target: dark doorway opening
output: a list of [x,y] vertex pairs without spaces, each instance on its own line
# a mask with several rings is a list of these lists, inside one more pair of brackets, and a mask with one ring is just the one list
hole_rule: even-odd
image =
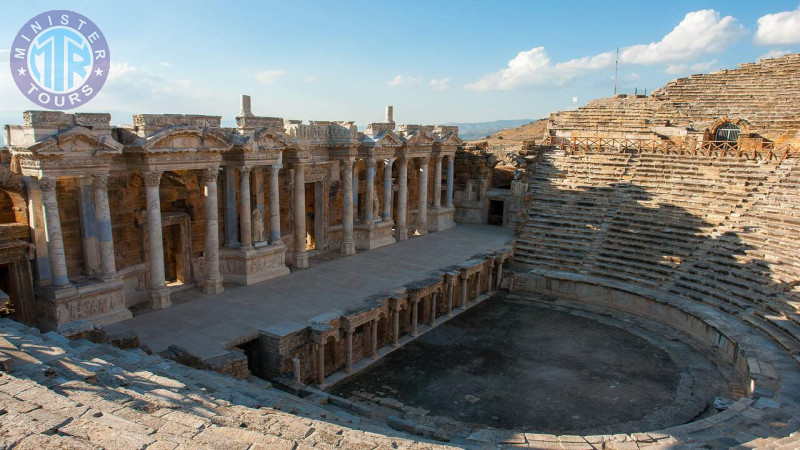
[[504,208],[505,202],[501,200],[490,200],[489,205],[488,218],[487,223],[491,225],[502,226],[503,224],[503,218]]

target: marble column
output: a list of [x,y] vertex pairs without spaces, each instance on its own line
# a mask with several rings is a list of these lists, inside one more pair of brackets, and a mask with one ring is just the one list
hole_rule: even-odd
[[353,177],[353,161],[347,160],[342,160],[343,170],[342,179],[343,185],[342,189],[343,197],[343,239],[341,245],[341,255],[352,255],[356,253],[354,238],[353,197],[353,191],[352,187]]
[[429,157],[422,157],[420,163],[420,168],[419,177],[420,181],[419,186],[418,224],[417,230],[420,235],[424,235],[427,234],[427,220],[428,188],[428,179]]
[[383,202],[382,221],[390,221],[392,217],[392,173],[393,159],[391,158],[385,160],[384,173],[384,183]]
[[399,158],[398,183],[398,204],[397,213],[396,236],[396,241],[408,240],[408,234],[407,222],[408,200],[408,158]]
[[235,167],[225,167],[224,188],[225,201],[224,206],[224,229],[225,243],[226,247],[231,248],[239,247],[238,233],[238,221],[236,203],[236,192]]
[[159,186],[162,174],[161,172],[149,172],[144,174],[146,189],[148,248],[148,257],[150,276],[150,285],[151,307],[155,309],[162,309],[171,306],[168,289],[165,280],[164,254],[163,249]]
[[371,347],[371,356],[374,360],[378,359],[377,349],[378,351],[378,329],[379,317],[372,321],[371,334],[372,334]]
[[436,314],[436,310],[437,310],[436,306],[439,295],[439,292],[433,292],[430,297],[430,316],[429,323],[431,327],[435,327]]
[[376,168],[375,166],[376,162],[374,157],[370,157],[365,160],[366,165],[365,196],[364,218],[364,222],[370,225],[374,224],[374,214],[373,203],[375,199],[375,178]]
[[360,221],[360,217],[358,215],[359,191],[359,161],[357,158],[354,163],[352,174],[353,209],[353,213],[355,220]]
[[98,241],[98,232],[96,218],[96,211],[93,190],[93,178],[87,177],[81,177],[76,180],[78,185],[78,197],[80,224],[81,237],[83,256],[84,274],[92,276],[102,275],[102,270],[100,258],[100,253]]
[[399,303],[396,303],[394,308],[392,310],[393,331],[392,336],[393,336],[393,340],[392,344],[394,348],[399,347],[400,321],[400,310]]
[[434,170],[433,207],[438,209],[441,205],[441,198],[442,176],[442,155],[435,155]]
[[416,292],[411,295],[412,311],[412,334],[413,338],[418,336],[418,305],[420,301],[420,296],[418,292]]
[[460,309],[466,309],[468,293],[468,285],[469,277],[466,271],[460,274],[461,286],[461,290]]
[[498,262],[496,286],[496,289],[500,290],[502,278],[502,271],[504,260],[499,258]]
[[204,253],[205,259],[203,292],[215,294],[223,292],[223,280],[220,272],[219,249],[218,212],[218,199],[217,188],[218,168],[204,169],[205,197],[205,248]]
[[47,227],[39,179],[35,177],[25,176],[24,180],[26,184],[28,197],[29,226],[32,231],[32,235],[36,251],[36,267],[39,286],[50,284],[51,280],[50,264],[48,254]]
[[250,177],[251,167],[242,167],[239,169],[240,175],[239,209],[240,233],[240,241],[243,248],[247,250],[252,248],[251,206],[250,183]]
[[280,216],[279,180],[279,172],[283,165],[273,165],[269,167],[269,198],[270,232],[270,245],[276,245],[281,243]]
[[115,278],[117,275],[115,263],[115,256],[113,238],[111,217],[108,196],[108,175],[94,175],[94,199],[95,221],[98,233],[98,242],[101,270],[101,278],[106,279]]
[[446,200],[445,207],[453,207],[453,192],[454,170],[454,163],[455,155],[453,154],[448,156],[447,174],[446,183]]
[[304,163],[296,163],[294,170],[294,264],[296,268],[306,268],[309,266],[308,261],[308,255],[306,249],[306,228],[305,205]]
[[42,194],[42,201],[44,206],[48,241],[47,242],[48,251],[51,274],[51,282],[54,288],[60,288],[69,286],[70,282],[68,278],[66,261],[56,193],[56,178],[41,178],[39,182]]
[[353,329],[345,329],[346,339],[346,365],[345,369],[347,374],[353,373]]
[[321,387],[325,385],[325,357],[324,346],[325,348],[324,337],[317,344],[317,384]]

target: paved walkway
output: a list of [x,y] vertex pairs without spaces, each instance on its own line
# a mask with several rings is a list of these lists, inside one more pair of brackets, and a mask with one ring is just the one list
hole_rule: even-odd
[[[306,325],[308,320],[324,313],[339,312],[359,306],[363,299],[377,293],[386,292],[422,278],[432,271],[463,262],[477,254],[497,250],[513,239],[511,231],[501,227],[482,225],[460,225],[451,229],[415,238],[382,248],[331,261],[272,280],[249,286],[226,286],[223,294],[207,295],[192,289],[172,296],[177,304],[170,309],[155,311],[106,327],[109,332],[131,331],[139,335],[140,341],[157,353],[176,343],[203,360],[227,353],[225,347],[251,336],[264,329],[292,331]],[[192,300],[181,303],[186,297]]]

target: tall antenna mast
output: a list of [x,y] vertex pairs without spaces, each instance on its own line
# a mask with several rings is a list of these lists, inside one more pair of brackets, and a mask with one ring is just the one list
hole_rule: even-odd
[[618,72],[619,52],[619,48],[617,48],[616,51],[615,69],[614,82],[614,86],[613,95],[616,96],[617,94],[617,86]]

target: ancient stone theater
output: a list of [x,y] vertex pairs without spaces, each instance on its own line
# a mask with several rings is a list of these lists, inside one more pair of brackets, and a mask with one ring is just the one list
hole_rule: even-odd
[[0,369],[0,439],[5,448],[437,448],[800,448],[800,151],[800,53],[675,80],[648,95],[618,95],[549,116],[545,138],[521,142],[513,153],[498,154],[488,145],[463,142],[454,126],[397,125],[390,105],[382,122],[369,123],[362,132],[350,121],[305,121],[253,115],[249,96],[243,96],[235,127],[222,127],[222,117],[181,114],[135,114],[130,125],[113,125],[109,113],[21,112],[21,125],[5,125],[0,171]]

